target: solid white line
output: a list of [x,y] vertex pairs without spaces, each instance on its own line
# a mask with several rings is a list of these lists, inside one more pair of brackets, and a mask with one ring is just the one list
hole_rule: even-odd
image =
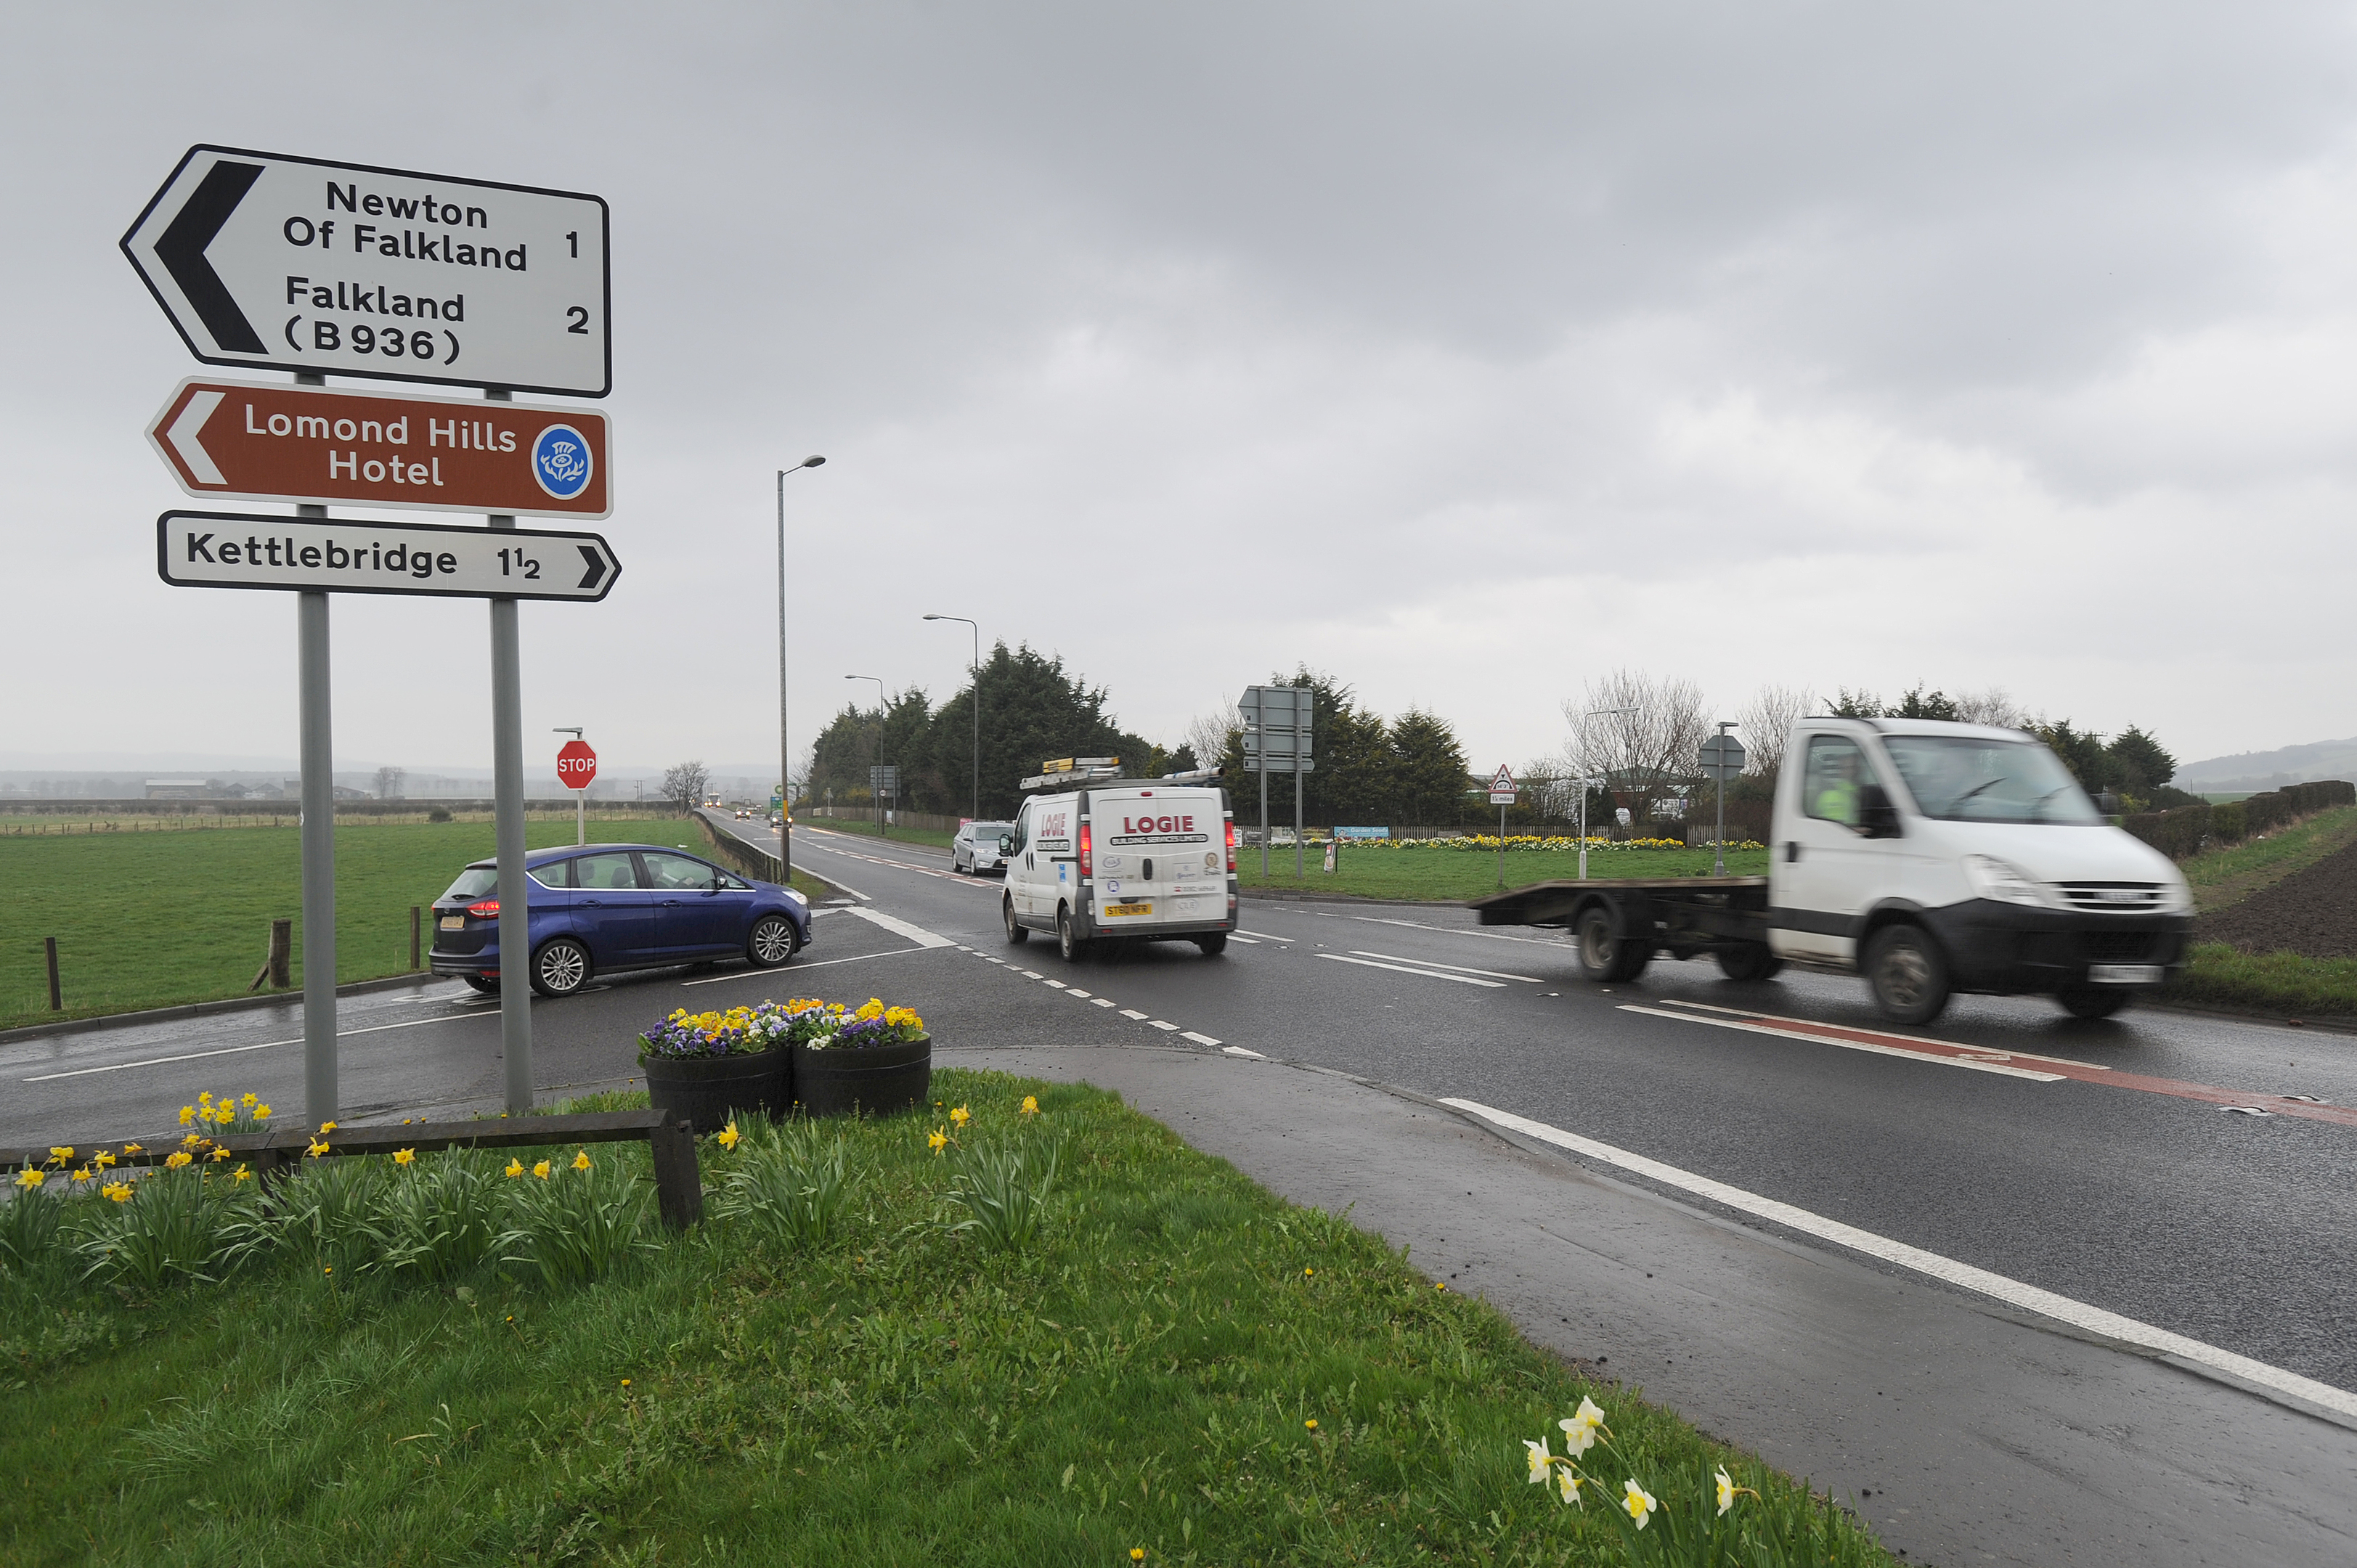
[[1442,1102],[1524,1134],[1882,1261],[2094,1334],[2199,1364],[2351,1417],[2357,1417],[2357,1394],[2090,1305],[1836,1221],[1657,1161],[1468,1100],[1447,1097]]
[[1218,1039],[1192,1031],[1181,1031],[1181,1037],[1207,1047],[1220,1047],[1223,1043]]
[[[930,950],[922,947],[912,947],[834,960],[791,964],[790,972],[797,972],[806,970],[919,951]],[[749,970],[679,983],[684,987],[721,983],[725,981],[748,979],[759,974],[775,972]]]
[[[298,1038],[233,1047],[57,1072],[26,1079],[25,1082],[42,1082],[157,1065],[165,1065],[302,1043]],[[454,1021],[472,1017],[496,1015],[489,1013],[461,1013],[418,1020],[339,1031],[337,1037]]]
[[1281,942],[1292,942],[1297,939],[1254,931],[1246,933],[1240,930],[1238,934],[1265,940]]
[[1363,957],[1390,960],[1397,962],[1419,965],[1432,969],[1455,971],[1466,973],[1482,975],[1500,980],[1543,983],[1539,978],[1446,963],[1399,955],[1394,955],[1360,950],[1351,950]]
[[863,907],[855,907],[849,912],[871,923],[925,947],[933,948],[953,947],[957,945],[950,939],[882,911]]
[[1769,1036],[1787,1042],[1800,1041],[1895,1057],[1918,1062],[1971,1069],[2044,1082],[2065,1081],[2062,1075],[2014,1067],[2003,1062],[1949,1057],[1908,1048],[1778,1028],[1763,1023],[1735,1018],[1713,1018],[1633,1004],[1621,1004],[1619,1010]]
[[1247,945],[1260,945],[1260,940],[1231,932],[1231,940]]
[[[1835,1027],[1821,1021],[1761,1013],[1755,1010],[1730,1008],[1666,997],[1663,1004],[1722,1014],[1737,1017],[1781,1022],[1816,1027]],[[2057,1062],[2081,1069],[2112,1070],[2109,1065],[1991,1048],[1989,1053],[2009,1060]],[[1961,1049],[1980,1049],[1961,1042],[1938,1040],[1876,1029],[1877,1034],[1888,1038]]]
[[[810,874],[827,884],[863,900],[872,899],[872,896],[835,878],[823,875],[813,871]],[[813,846],[832,853],[844,854],[823,845]]]
[[1241,1058],[1254,1059],[1266,1059],[1263,1054],[1240,1047],[1230,1045],[1222,1047],[1223,1053]]
[[1443,972],[1432,970],[1410,968],[1400,964],[1378,962],[1368,959],[1346,956],[1326,952],[1318,952],[1312,955],[1318,958],[1416,975],[1425,978],[1434,978],[1490,988],[1505,988],[1503,983],[1464,975]]
[[1559,939],[1540,939],[1514,936],[1501,932],[1441,927],[1421,922],[1402,919],[1359,916],[1342,917],[1367,922],[1397,926],[1453,935],[1520,942],[1532,945],[1542,945],[1568,950],[1574,944]]

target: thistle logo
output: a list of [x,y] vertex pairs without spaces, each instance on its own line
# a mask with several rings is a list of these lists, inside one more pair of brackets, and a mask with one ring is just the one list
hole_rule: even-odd
[[554,499],[570,500],[579,496],[590,483],[593,467],[589,444],[576,429],[562,424],[550,425],[536,437],[532,449],[533,473],[541,489]]

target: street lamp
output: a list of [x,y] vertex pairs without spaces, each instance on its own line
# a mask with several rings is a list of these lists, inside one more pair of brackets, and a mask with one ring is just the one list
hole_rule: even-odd
[[883,795],[883,777],[880,755],[881,725],[887,707],[884,682],[877,676],[854,674],[843,677],[849,681],[873,681],[878,685],[878,728],[877,740],[871,756],[871,789],[877,814],[877,824],[879,838],[886,836],[882,802]]
[[[586,846],[586,786],[576,793],[576,846]],[[577,741],[586,738],[583,728],[576,726],[553,726],[552,733],[571,734]]]
[[826,460],[823,456],[812,455],[791,469],[777,470],[777,505],[779,585],[779,639],[780,749],[780,882],[791,886],[791,754],[788,724],[787,659],[787,596],[783,480],[789,472],[823,466]]
[[973,813],[975,820],[980,820],[979,804],[979,636],[978,624],[967,618],[931,614],[922,617],[925,621],[948,621],[966,623],[973,629],[974,651],[972,698],[974,712],[974,780]]
[[[1578,878],[1584,882],[1587,877],[1587,802],[1591,785],[1602,782],[1584,778],[1581,781],[1580,808],[1580,844]],[[1641,704],[1587,711],[1586,718],[1631,714],[1641,711]],[[1587,768],[1586,734],[1584,727],[1581,738],[1581,769],[1584,774]]]

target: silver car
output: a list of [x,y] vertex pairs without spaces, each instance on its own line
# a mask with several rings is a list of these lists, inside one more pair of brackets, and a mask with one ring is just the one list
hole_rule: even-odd
[[1011,823],[998,821],[971,821],[962,824],[954,836],[952,848],[953,870],[966,875],[1005,874],[1006,866],[1000,850],[1000,838],[1013,831]]

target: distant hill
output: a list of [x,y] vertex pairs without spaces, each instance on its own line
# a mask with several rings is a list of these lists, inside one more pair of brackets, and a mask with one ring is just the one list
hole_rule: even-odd
[[2357,780],[2357,736],[2207,759],[2180,766],[2171,782],[2179,788],[2198,792],[2273,789],[2287,784],[2328,779]]

